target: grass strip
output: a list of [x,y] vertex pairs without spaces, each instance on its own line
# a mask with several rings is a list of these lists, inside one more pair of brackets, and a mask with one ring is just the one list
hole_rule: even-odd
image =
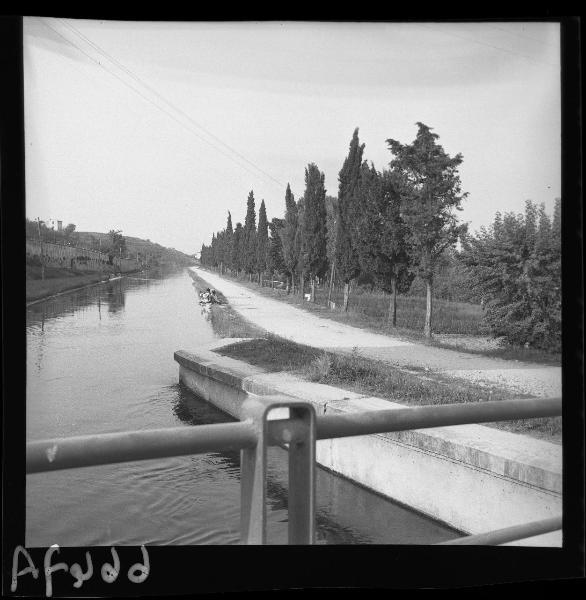
[[[481,387],[472,383],[452,380],[434,373],[421,374],[408,372],[379,361],[364,358],[356,352],[346,355],[325,351],[295,343],[270,334],[264,338],[250,340],[228,345],[218,349],[216,353],[247,362],[271,372],[290,372],[309,381],[331,385],[352,391],[382,398],[410,406],[476,402],[511,399],[511,393],[497,387]],[[488,426],[526,435],[560,444],[562,437],[561,417],[518,420],[488,424]]]

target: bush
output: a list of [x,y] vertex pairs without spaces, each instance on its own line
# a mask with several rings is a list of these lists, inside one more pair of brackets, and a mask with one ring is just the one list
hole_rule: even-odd
[[481,295],[485,302],[484,320],[495,337],[503,336],[507,344],[525,346],[559,352],[561,345],[561,203],[558,198],[552,222],[548,217],[543,206],[539,210],[528,200],[526,204],[525,215],[508,213],[503,216],[497,213],[494,223],[488,228],[481,228],[479,233],[464,240],[461,258],[474,288]]

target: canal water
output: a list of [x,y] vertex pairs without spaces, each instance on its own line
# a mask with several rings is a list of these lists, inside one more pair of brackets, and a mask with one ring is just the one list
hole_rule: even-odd
[[[177,349],[191,350],[217,337],[212,325],[201,310],[190,278],[185,270],[168,274],[138,274],[54,298],[27,307],[27,441],[91,434],[233,421],[178,383],[178,367],[172,356]],[[235,544],[239,543],[240,491],[239,452],[223,452],[28,475],[26,485],[26,547],[70,546]],[[319,468],[317,480],[317,542],[331,544],[427,544],[456,537],[457,533]],[[281,448],[269,448],[267,541],[274,544],[287,543],[287,455]]]

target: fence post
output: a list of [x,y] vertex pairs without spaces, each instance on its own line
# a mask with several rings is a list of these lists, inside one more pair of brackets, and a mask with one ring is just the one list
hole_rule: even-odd
[[247,418],[253,426],[257,440],[256,447],[241,449],[241,542],[245,544],[266,544],[266,490],[267,430],[265,416],[268,407],[260,403],[248,401],[244,409]]
[[241,450],[241,542],[247,544],[266,544],[266,490],[267,446],[276,441],[270,436],[275,427],[270,428],[268,416],[271,410],[278,408],[288,408],[289,418],[272,420],[273,425],[277,425],[280,432],[276,442],[280,445],[288,445],[289,459],[288,530],[289,544],[313,544],[315,536],[315,464],[316,418],[313,406],[303,402],[288,402],[279,397],[264,396],[257,399],[248,398],[242,406],[243,418],[252,425],[257,441],[256,446]]
[[315,410],[311,404],[295,405],[290,407],[290,419],[297,420],[296,435],[289,443],[289,461],[288,530],[289,544],[313,544],[315,540],[315,454],[316,432]]

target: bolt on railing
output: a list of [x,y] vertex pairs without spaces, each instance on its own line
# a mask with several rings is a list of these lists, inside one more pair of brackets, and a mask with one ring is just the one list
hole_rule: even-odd
[[[250,544],[266,544],[266,477],[267,445],[277,445],[287,448],[289,453],[289,544],[313,544],[315,539],[315,447],[317,439],[327,439],[406,430],[561,415],[561,398],[529,400],[493,401],[475,404],[457,404],[371,411],[359,413],[316,416],[313,405],[305,402],[296,402],[285,396],[249,396],[242,404],[243,418],[240,422],[83,436],[27,443],[27,474],[40,472],[237,449],[241,450],[241,539]],[[556,518],[447,542],[451,544],[499,544],[561,529],[561,516]],[[275,409],[287,409],[288,418],[270,419],[270,412]]]

